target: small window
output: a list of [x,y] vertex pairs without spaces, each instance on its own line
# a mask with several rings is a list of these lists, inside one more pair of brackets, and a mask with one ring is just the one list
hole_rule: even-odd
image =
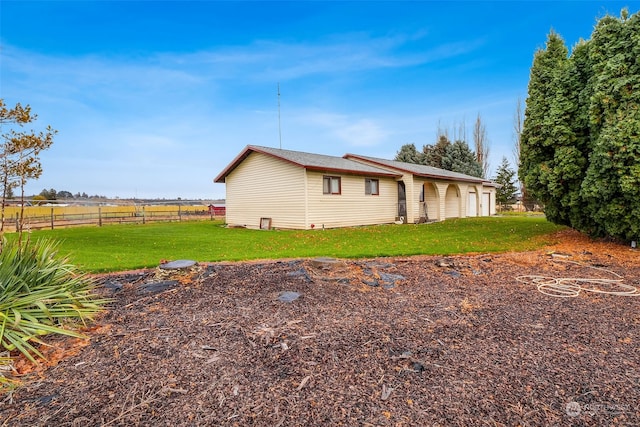
[[323,176],[323,194],[341,194],[341,178],[333,176]]
[[260,218],[260,229],[265,230],[270,230],[271,228],[272,219],[270,218]]
[[367,179],[369,178],[365,179],[365,194],[368,195],[379,195],[379,180],[377,179]]

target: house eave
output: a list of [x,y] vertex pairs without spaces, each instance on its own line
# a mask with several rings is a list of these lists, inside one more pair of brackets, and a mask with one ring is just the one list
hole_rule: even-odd
[[383,172],[361,171],[345,169],[335,168],[327,168],[311,166],[304,166],[306,170],[315,172],[340,174],[349,175],[368,176],[396,178],[400,178],[402,176],[400,174],[389,172],[390,173]]

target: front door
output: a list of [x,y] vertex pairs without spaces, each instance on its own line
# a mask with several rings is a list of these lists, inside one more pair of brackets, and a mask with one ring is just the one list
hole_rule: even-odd
[[407,216],[406,193],[405,184],[403,181],[399,181],[398,184],[398,220],[403,221],[405,224],[407,221]]

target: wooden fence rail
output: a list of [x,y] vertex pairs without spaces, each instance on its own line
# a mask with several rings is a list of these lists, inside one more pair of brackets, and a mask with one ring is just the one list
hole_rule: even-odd
[[[99,206],[87,207],[39,207],[33,209],[25,208],[23,224],[23,230],[31,230],[50,229],[79,226],[101,226],[109,224],[121,224],[130,223],[144,224],[150,222],[164,222],[225,219],[219,210],[215,211],[204,206],[181,206],[128,206],[106,207]],[[4,230],[8,232],[16,231],[19,225],[19,212],[6,212]]]

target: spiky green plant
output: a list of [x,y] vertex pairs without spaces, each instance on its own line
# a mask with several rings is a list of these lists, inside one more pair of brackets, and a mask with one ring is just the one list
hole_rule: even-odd
[[16,388],[18,381],[10,377],[13,370],[13,359],[9,356],[9,352],[5,351],[5,352],[0,353],[0,396],[7,392],[10,392]]
[[13,241],[5,242],[0,257],[0,347],[10,351],[17,350],[36,364],[36,357],[45,358],[35,345],[43,343],[40,337],[49,334],[60,334],[75,337],[84,337],[79,328],[101,311],[108,300],[100,297],[95,293],[95,286],[91,278],[81,272],[64,257],[57,255],[57,243],[49,240],[40,240],[18,243]]

